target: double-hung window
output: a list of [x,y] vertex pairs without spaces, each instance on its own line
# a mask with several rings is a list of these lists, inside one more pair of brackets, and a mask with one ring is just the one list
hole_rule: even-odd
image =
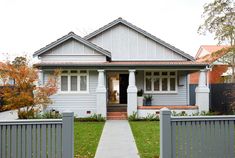
[[144,86],[145,84],[144,88],[146,93],[176,93],[177,91],[177,72],[175,71],[145,71],[145,75]]
[[88,71],[86,70],[64,70],[61,75],[60,82],[60,91],[63,92],[76,92],[80,93],[84,92],[88,92]]

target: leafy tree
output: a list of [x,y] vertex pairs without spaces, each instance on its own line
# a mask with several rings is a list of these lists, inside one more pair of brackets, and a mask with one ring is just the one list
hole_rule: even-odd
[[213,34],[215,39],[218,40],[218,44],[225,44],[230,46],[216,52],[216,54],[225,54],[222,58],[223,62],[228,64],[232,69],[232,82],[235,82],[235,4],[234,0],[215,0],[212,2],[204,5],[204,11],[202,15],[203,20],[204,20],[203,24],[199,27],[198,31],[200,34],[204,34],[207,32]]
[[[43,86],[38,87],[34,84],[38,82],[38,70],[32,67],[28,66],[28,62],[24,59],[26,58],[19,57],[17,58],[11,63],[12,62],[7,62],[0,65],[0,78],[3,82],[3,86],[0,90],[0,97],[2,97],[5,105],[4,104],[4,109],[17,109],[20,111],[21,108],[24,107],[27,117],[31,114],[35,112],[35,106],[41,106],[45,107],[49,105],[52,101],[51,102],[50,96],[56,93],[57,89],[58,76],[60,72],[56,70],[53,75],[50,76],[48,80]],[[9,85],[8,80],[10,78],[14,80],[14,85]]]

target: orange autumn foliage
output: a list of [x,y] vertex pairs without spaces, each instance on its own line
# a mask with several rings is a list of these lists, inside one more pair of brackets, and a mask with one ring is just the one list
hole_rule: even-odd
[[[3,98],[4,106],[3,105],[4,110],[13,109],[19,109],[23,107],[26,107],[26,111],[34,110],[34,107],[39,105],[45,107],[52,103],[50,96],[56,93],[58,88],[57,89],[58,76],[60,72],[59,70],[56,70],[49,78],[47,82],[42,86],[35,86],[38,81],[38,70],[34,68],[29,66],[28,64],[16,65],[9,62],[5,62],[7,63],[2,63],[0,66],[0,79],[3,81],[2,86],[0,90],[0,97]],[[10,85],[8,81],[9,79],[13,79],[15,84],[11,85]]]

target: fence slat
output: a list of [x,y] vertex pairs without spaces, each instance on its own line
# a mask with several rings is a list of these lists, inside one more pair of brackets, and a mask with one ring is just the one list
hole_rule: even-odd
[[16,133],[16,125],[13,125],[12,128],[11,135],[12,133],[11,138],[11,148],[12,146],[11,151],[11,158],[16,158],[16,142],[17,138]]
[[190,156],[191,154],[190,148],[191,146],[191,129],[190,131],[191,122],[186,122],[186,127],[185,125],[186,129],[186,156],[187,158],[192,156]]
[[41,140],[42,142],[41,137],[42,139],[41,134],[41,125],[36,125],[37,139],[37,158],[40,158],[41,148]]
[[2,126],[2,157],[6,157],[6,126]]
[[55,144],[54,146],[55,142],[55,125],[51,125],[51,140],[52,144],[51,153],[51,157],[54,158],[55,158]]
[[174,122],[173,121],[171,125],[172,129],[171,133],[172,135],[172,158],[175,158],[176,156],[176,123]]
[[56,147],[57,145],[56,150],[56,158],[61,158],[62,154],[62,137],[61,132],[62,134],[61,129],[61,125],[56,125]]
[[234,121],[229,121],[229,128],[230,142],[229,150],[230,154],[230,157],[234,157]]
[[47,125],[47,147],[48,157],[51,158],[51,125]]
[[34,125],[36,124],[32,125],[32,158],[36,158],[36,144],[37,146],[36,137],[36,125]]
[[27,156],[26,154],[27,158],[31,158],[32,156],[32,141],[31,143],[32,139],[32,125],[27,125],[27,130],[26,134],[27,132],[26,140],[27,144],[26,142],[27,150],[26,148],[27,152]]
[[10,158],[11,150],[11,144],[10,140],[11,134],[11,127],[9,124],[7,127],[7,134],[6,132],[7,136],[7,158]]
[[26,156],[26,125],[22,125],[22,158],[25,158]]
[[20,158],[21,158],[22,154],[21,156],[22,152],[21,154],[22,146],[22,140],[21,142],[22,136],[21,129],[21,125],[17,125],[17,157]]
[[0,125],[0,157],[2,157],[2,154],[1,156],[2,152],[2,127]]
[[41,151],[41,155],[42,153],[41,157],[44,158],[46,158],[47,157],[46,152],[47,154],[46,148],[47,150],[46,146],[47,142],[46,144],[46,125],[42,125],[42,136]]

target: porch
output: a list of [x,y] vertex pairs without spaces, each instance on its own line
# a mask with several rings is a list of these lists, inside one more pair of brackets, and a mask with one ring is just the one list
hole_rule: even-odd
[[[161,108],[166,107],[177,113],[184,112],[190,115],[196,113],[209,110],[209,103],[207,98],[209,93],[208,88],[206,84],[206,71],[201,69],[201,75],[199,83],[199,88],[196,94],[198,99],[196,105],[190,105],[188,75],[191,72],[196,70],[183,70],[171,69],[165,70],[152,68],[151,70],[147,69],[135,69],[121,70],[128,76],[128,80],[123,84],[127,87],[121,85],[122,83],[117,80],[115,86],[111,88],[109,75],[110,73],[115,74],[115,71],[118,75],[120,70],[98,70],[99,74],[98,75],[97,102],[98,103],[102,100],[101,93],[99,88],[103,88],[102,94],[104,97],[102,103],[105,104],[97,104],[97,113],[103,112],[102,115],[107,117],[108,113],[113,112],[126,112],[128,116],[132,115],[136,111],[140,117],[144,117],[150,114],[158,114]],[[152,106],[138,105],[137,98],[137,91],[142,89],[144,91],[143,95],[150,95],[153,97]],[[120,103],[120,98],[126,98],[126,102],[122,100]],[[120,95],[121,91],[127,92],[121,94],[125,96]],[[115,94],[115,97],[111,96]]]

